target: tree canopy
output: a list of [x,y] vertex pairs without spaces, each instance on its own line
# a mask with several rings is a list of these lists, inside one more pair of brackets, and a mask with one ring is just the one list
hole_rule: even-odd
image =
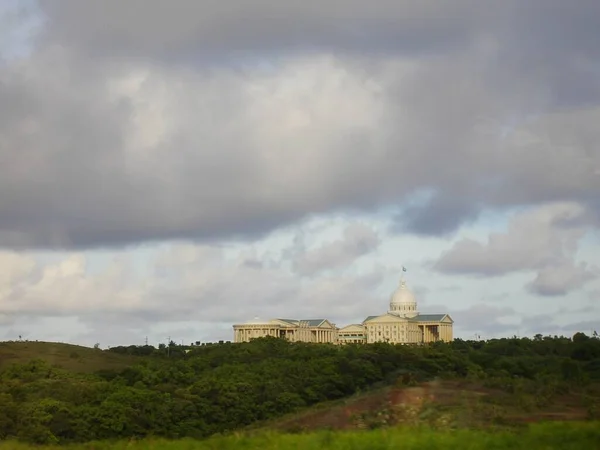
[[95,440],[152,436],[172,438],[187,437],[203,437],[236,429],[256,422],[274,418],[310,405],[347,396],[379,384],[392,383],[401,378],[419,381],[439,377],[485,380],[489,385],[510,391],[528,381],[537,396],[546,397],[571,389],[583,389],[600,384],[600,339],[579,333],[572,338],[548,337],[497,339],[486,341],[456,341],[420,346],[381,344],[339,346],[323,344],[292,343],[280,338],[263,338],[240,344],[226,343],[189,347],[171,345],[168,349],[149,346],[116,347],[106,351],[140,356],[138,363],[121,370],[101,370],[91,374],[73,373],[38,360],[11,366],[0,372],[0,439],[12,437],[35,443],[80,442]]

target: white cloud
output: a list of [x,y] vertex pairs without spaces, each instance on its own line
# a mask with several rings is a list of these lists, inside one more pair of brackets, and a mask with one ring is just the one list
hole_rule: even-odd
[[579,242],[594,225],[588,211],[581,205],[574,203],[557,203],[542,206],[516,214],[510,222],[506,231],[491,233],[486,244],[468,238],[464,238],[455,243],[451,249],[442,254],[434,267],[441,272],[453,274],[472,274],[482,276],[498,276],[520,271],[534,271],[538,274],[529,286],[533,291],[543,295],[563,295],[597,277],[599,273],[597,267],[576,261]]

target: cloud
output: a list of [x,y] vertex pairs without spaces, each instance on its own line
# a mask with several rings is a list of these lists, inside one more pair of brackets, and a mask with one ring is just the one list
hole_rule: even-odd
[[312,275],[323,271],[346,267],[353,263],[356,259],[373,251],[377,248],[381,241],[377,233],[370,227],[359,223],[355,223],[347,226],[343,232],[343,236],[338,240],[324,243],[319,247],[315,249],[298,248],[293,251],[296,253],[292,264],[295,271],[302,275]]
[[537,314],[535,315],[523,317],[518,329],[528,334],[534,333],[537,334],[555,333],[562,328],[554,322],[556,318],[553,314]]
[[[43,264],[36,263],[33,277],[31,260],[23,258],[15,264],[14,256],[3,254],[2,261],[13,268],[12,272],[5,272],[0,284],[0,313],[6,322],[12,317],[65,317],[76,316],[86,324],[110,323],[112,327],[146,328],[151,324],[188,321],[221,322],[231,323],[245,321],[255,316],[313,317],[325,315],[345,319],[366,315],[365,305],[372,304],[373,292],[387,274],[380,266],[364,273],[332,274],[313,279],[296,277],[281,264],[272,265],[266,258],[255,252],[253,260],[260,264],[248,264],[250,250],[237,252],[234,257],[228,256],[225,250],[210,246],[183,244],[173,244],[160,251],[141,268],[133,266],[125,255],[110,260],[100,269],[90,270],[85,256],[80,253],[72,253],[55,262]],[[380,307],[386,308],[385,299]]]
[[[225,7],[181,1],[167,8],[160,2],[103,2],[102,8],[84,2],[40,2],[45,20],[29,53],[0,67],[0,187],[5,197],[0,206],[0,245],[7,248],[91,248],[176,239],[213,240],[254,238],[306,218],[342,211],[374,212],[382,208],[399,207],[398,229],[420,234],[448,234],[476,218],[481,208],[500,208],[559,200],[578,202],[597,215],[600,207],[595,199],[599,158],[597,49],[589,44],[599,31],[589,23],[599,7],[590,1],[567,13],[554,2],[504,2],[492,8],[465,0],[448,7],[430,3],[384,2],[372,6],[353,1],[340,8],[337,2],[304,3],[291,9],[266,1],[232,3]],[[410,207],[410,196],[425,189],[433,193],[425,205]],[[545,27],[542,23],[562,23],[562,27]]]
[[142,305],[142,296],[138,288],[132,287],[133,280],[125,269],[125,264],[115,260],[97,275],[91,275],[86,269],[86,257],[82,254],[71,254],[57,262],[42,265],[30,259],[21,258],[14,266],[14,256],[4,253],[0,259],[3,265],[10,264],[13,268],[8,277],[4,276],[0,281],[0,314],[7,316],[61,316],[75,314],[91,314],[106,310],[124,313],[133,312]]
[[582,205],[574,203],[554,203],[531,209],[514,215],[508,225],[507,231],[491,233],[486,244],[468,238],[464,238],[455,243],[453,247],[441,255],[434,265],[435,270],[449,274],[468,274],[480,276],[499,276],[521,271],[537,271],[537,276],[527,287],[532,291],[541,295],[563,295],[598,277],[598,268],[582,262],[577,264],[575,260],[580,241],[594,225],[587,210]]
[[569,324],[562,327],[565,332],[570,332],[573,334],[577,332],[582,332],[589,336],[591,336],[594,331],[599,332],[600,328],[600,321],[596,320],[588,320]]
[[539,271],[536,277],[528,286],[531,291],[538,294],[548,296],[559,296],[564,295],[571,291],[581,287],[588,282],[598,278],[600,275],[600,270],[596,267],[588,268],[588,264],[584,263],[574,264],[569,263],[561,266],[549,267],[543,269]]
[[398,232],[407,231],[419,235],[447,235],[457,230],[461,225],[474,220],[478,217],[481,207],[474,202],[470,201],[466,197],[450,195],[438,192],[433,195],[425,204],[410,205],[396,217],[392,228]]
[[[406,256],[407,250],[436,247],[451,238],[467,224],[478,226],[481,213],[520,211],[505,233],[492,233],[487,243],[462,238],[436,265],[445,275],[468,274],[483,276],[531,273],[524,296],[550,303],[584,285],[596,290],[597,262],[577,247],[600,224],[600,135],[599,2],[584,0],[571,9],[556,0],[505,1],[487,5],[471,0],[459,0],[447,5],[432,1],[412,2],[306,1],[292,6],[269,0],[214,2],[140,0],[91,2],[49,0],[32,5],[12,0],[0,7],[0,249],[0,322],[20,327],[24,321],[55,317],[44,325],[60,329],[67,320],[80,320],[94,332],[105,326],[132,338],[162,325],[184,331],[211,320],[216,334],[251,316],[327,314],[342,322],[387,309],[387,295],[375,294],[400,256],[416,261],[414,275],[425,256]],[[444,295],[472,329],[486,309],[468,309],[469,299],[486,297],[470,281],[461,285],[461,294],[447,290]],[[305,223],[312,218],[327,224],[343,216],[339,229],[319,241]],[[428,299],[457,282],[437,273],[427,285]],[[510,285],[493,289],[509,296],[495,299],[497,307],[517,308]],[[489,323],[488,330],[507,330],[509,316]],[[289,245],[287,232],[299,229],[296,242]],[[39,250],[59,250],[65,252],[51,257]]]
[[76,44],[81,50],[103,55],[115,51],[120,55],[170,59],[197,56],[210,56],[269,51],[275,53],[282,50],[323,50],[375,52],[400,50],[409,53],[435,51],[456,47],[468,40],[482,11],[474,0],[461,0],[451,5],[441,5],[428,1],[417,4],[406,2],[380,2],[374,5],[367,5],[357,0],[346,1],[342,6],[337,0],[312,1],[287,6],[272,0],[256,0],[249,3],[242,0],[234,0],[225,5],[215,2],[200,4],[191,0],[177,0],[167,7],[158,0],[143,1],[133,0],[126,4],[113,0],[107,0],[101,7],[70,0],[50,1],[41,3],[46,15],[54,25],[45,38]]
[[484,337],[498,333],[506,332],[515,328],[514,323],[506,323],[500,319],[511,319],[517,316],[517,312],[511,307],[506,306],[504,307],[494,306],[483,303],[478,303],[462,309],[449,312],[455,323],[455,327],[458,329],[455,334],[459,331],[474,333],[484,333]]

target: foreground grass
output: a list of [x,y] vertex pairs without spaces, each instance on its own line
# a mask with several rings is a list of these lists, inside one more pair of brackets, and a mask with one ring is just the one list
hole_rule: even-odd
[[7,442],[0,444],[0,450],[27,450],[31,449],[46,450],[64,448],[75,450],[133,449],[168,450],[217,450],[240,449],[281,450],[293,449],[370,450],[402,448],[408,450],[446,449],[451,450],[483,450],[506,449],[514,450],[561,449],[597,449],[600,442],[600,422],[548,422],[535,424],[516,431],[452,430],[441,431],[423,428],[403,428],[348,432],[320,432],[305,434],[287,434],[267,433],[251,436],[235,435],[198,441],[188,439],[176,441],[157,440],[123,441],[112,443],[92,443],[59,447],[33,447],[23,444]]

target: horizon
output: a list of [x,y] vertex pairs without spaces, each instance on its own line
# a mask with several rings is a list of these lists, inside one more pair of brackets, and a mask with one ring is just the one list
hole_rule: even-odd
[[[572,341],[575,335],[582,334],[591,339],[599,339],[597,330],[590,330],[589,332],[583,331],[577,331],[570,336],[566,335],[544,335],[540,333],[530,336],[509,335],[492,337],[473,336],[472,338],[455,338],[452,340],[461,340],[467,342],[484,342],[507,339],[523,339],[528,340],[547,339],[566,339]],[[154,344],[149,341],[142,344],[129,343],[127,344],[111,345],[103,347],[100,341],[90,346],[68,342],[24,339],[17,339],[0,341],[0,344],[7,343],[28,343],[59,344],[77,346],[93,349],[97,348],[104,351],[119,347],[144,347],[148,346],[156,349],[160,349],[160,345],[168,345],[167,340]],[[207,345],[238,344],[247,344],[250,342],[234,342],[231,338],[230,340],[208,341],[196,341],[188,343],[178,341],[172,337],[171,341],[175,346],[188,347],[201,347]],[[299,344],[314,345],[331,345],[327,343],[322,344],[298,341]],[[284,338],[269,336],[265,336],[256,339],[284,339]],[[389,345],[418,345],[416,344],[393,344],[389,343]],[[287,341],[292,344],[296,342]],[[371,344],[361,344],[364,345],[373,345]]]

